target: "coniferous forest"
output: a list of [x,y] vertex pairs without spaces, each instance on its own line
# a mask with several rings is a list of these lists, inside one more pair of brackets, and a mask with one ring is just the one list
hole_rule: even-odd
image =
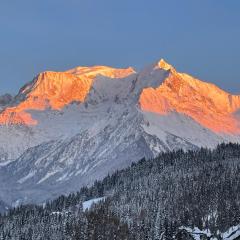
[[[240,144],[220,144],[215,150],[203,149],[185,152],[181,150],[172,152],[161,153],[157,158],[148,160],[143,159],[124,170],[117,171],[100,181],[96,181],[93,186],[81,188],[78,193],[73,193],[67,196],[62,196],[41,206],[33,205],[24,205],[12,209],[0,216],[0,239],[5,240],[11,239],[18,240],[63,240],[67,239],[80,240],[97,239],[106,240],[123,239],[142,240],[149,239],[158,240],[177,239],[195,239],[187,235],[183,238],[179,231],[183,227],[209,229],[214,239],[221,239],[220,234],[233,226],[240,224]],[[103,200],[84,211],[82,204],[85,201],[104,196]]]

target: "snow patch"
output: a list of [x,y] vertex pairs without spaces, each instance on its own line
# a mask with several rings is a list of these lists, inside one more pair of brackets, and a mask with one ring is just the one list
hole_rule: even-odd
[[100,202],[100,201],[104,201],[105,199],[105,197],[99,197],[101,198],[96,198],[83,202],[83,211],[87,211],[86,210],[91,208],[93,204],[96,204]]
[[55,171],[49,172],[43,177],[43,178],[39,180],[37,184],[39,184],[45,181],[52,176],[59,172],[58,170],[53,170]]

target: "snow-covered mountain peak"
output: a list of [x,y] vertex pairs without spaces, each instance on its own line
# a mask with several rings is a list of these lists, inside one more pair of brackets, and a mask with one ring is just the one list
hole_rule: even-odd
[[62,72],[45,72],[39,74],[35,79],[20,89],[19,94],[15,98],[15,103],[13,106],[5,108],[3,112],[0,113],[0,124],[18,124],[35,125],[39,122],[33,118],[29,112],[30,110],[41,111],[45,110],[49,108],[54,110],[58,110],[69,104],[74,101],[83,102],[91,87],[92,83],[92,79],[85,76],[78,77],[70,73]]
[[142,110],[159,114],[165,115],[172,112],[177,112],[189,116],[202,125],[218,133],[228,133],[236,135],[240,134],[240,127],[239,122],[233,114],[235,112],[240,108],[240,96],[234,96],[222,90],[213,84],[201,81],[187,74],[179,73],[165,62],[161,61],[162,68],[170,69],[168,76],[157,86],[143,89],[139,99],[140,105]]
[[30,82],[21,88],[18,94],[15,98],[15,102],[11,108],[6,108],[0,115],[0,124],[21,124],[34,125],[39,124],[37,120],[33,119],[31,115],[28,111],[30,110],[41,111],[45,110],[49,108],[53,110],[59,110],[73,102],[84,102],[92,86],[94,79],[98,76],[104,76],[108,78],[124,78],[135,73],[133,68],[120,69],[103,66],[95,66],[91,67],[78,67],[65,72],[59,72],[47,71],[39,74]]
[[[94,79],[98,76],[103,76],[109,78],[124,78],[134,73],[133,68],[120,69],[103,66],[95,66],[91,67],[77,67],[73,69],[69,70],[65,72],[58,72],[48,71],[40,73],[34,80],[27,84],[22,88],[20,89],[19,93],[16,98],[21,101],[30,98],[38,99],[38,102],[41,106],[29,106],[28,110],[29,109],[45,109],[46,104],[53,109],[60,109],[71,102],[76,101],[83,102],[91,87]],[[41,105],[39,102],[41,99]]]
[[161,60],[160,58],[160,62],[159,60],[155,65],[155,69],[159,68],[161,69],[165,69],[163,70],[170,71],[168,70],[175,72],[176,72],[175,68],[167,62],[162,58]]
[[[23,94],[25,96],[25,100],[24,105],[28,109],[44,110],[46,107],[50,107],[53,109],[60,109],[73,101],[78,101],[83,102],[90,88],[93,80],[84,76],[78,77],[70,73],[64,72],[43,72],[38,75],[33,81],[23,87],[16,98],[22,98]],[[24,103],[22,101],[21,105]]]

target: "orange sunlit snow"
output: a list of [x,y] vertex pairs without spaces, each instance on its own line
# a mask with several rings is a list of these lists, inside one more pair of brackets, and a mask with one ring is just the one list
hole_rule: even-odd
[[142,91],[139,101],[142,110],[162,114],[167,114],[173,111],[185,114],[192,118],[202,125],[216,132],[231,133],[235,134],[240,132],[240,127],[238,122],[234,115],[235,111],[240,108],[240,96],[235,96],[225,92],[212,84],[200,81],[186,74],[176,72],[174,68],[162,60],[159,63],[159,67],[170,71],[168,78],[157,88],[147,88]]
[[93,80],[98,74],[111,78],[123,78],[134,72],[133,68],[119,69],[101,66],[96,66],[94,67],[80,67],[64,72],[45,72],[40,74],[30,83],[23,87],[20,91],[20,95],[24,96],[24,100],[17,105],[6,109],[0,114],[0,124],[19,124],[36,125],[37,123],[27,111],[32,110],[44,110],[48,108],[55,110],[59,110],[74,101],[80,102],[84,101],[92,85]]

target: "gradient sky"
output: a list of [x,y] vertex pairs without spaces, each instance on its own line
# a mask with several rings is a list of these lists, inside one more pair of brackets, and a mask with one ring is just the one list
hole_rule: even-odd
[[108,65],[118,67],[132,66],[139,69],[161,58],[165,59],[179,70],[193,75],[203,80],[212,82],[233,93],[240,93],[240,1],[234,0],[203,0],[199,1],[187,0],[123,0],[119,1],[113,0],[43,0],[39,1],[29,0],[0,0],[0,94],[7,92],[16,93],[23,84],[29,81],[38,73],[45,70],[62,71],[80,65]]

